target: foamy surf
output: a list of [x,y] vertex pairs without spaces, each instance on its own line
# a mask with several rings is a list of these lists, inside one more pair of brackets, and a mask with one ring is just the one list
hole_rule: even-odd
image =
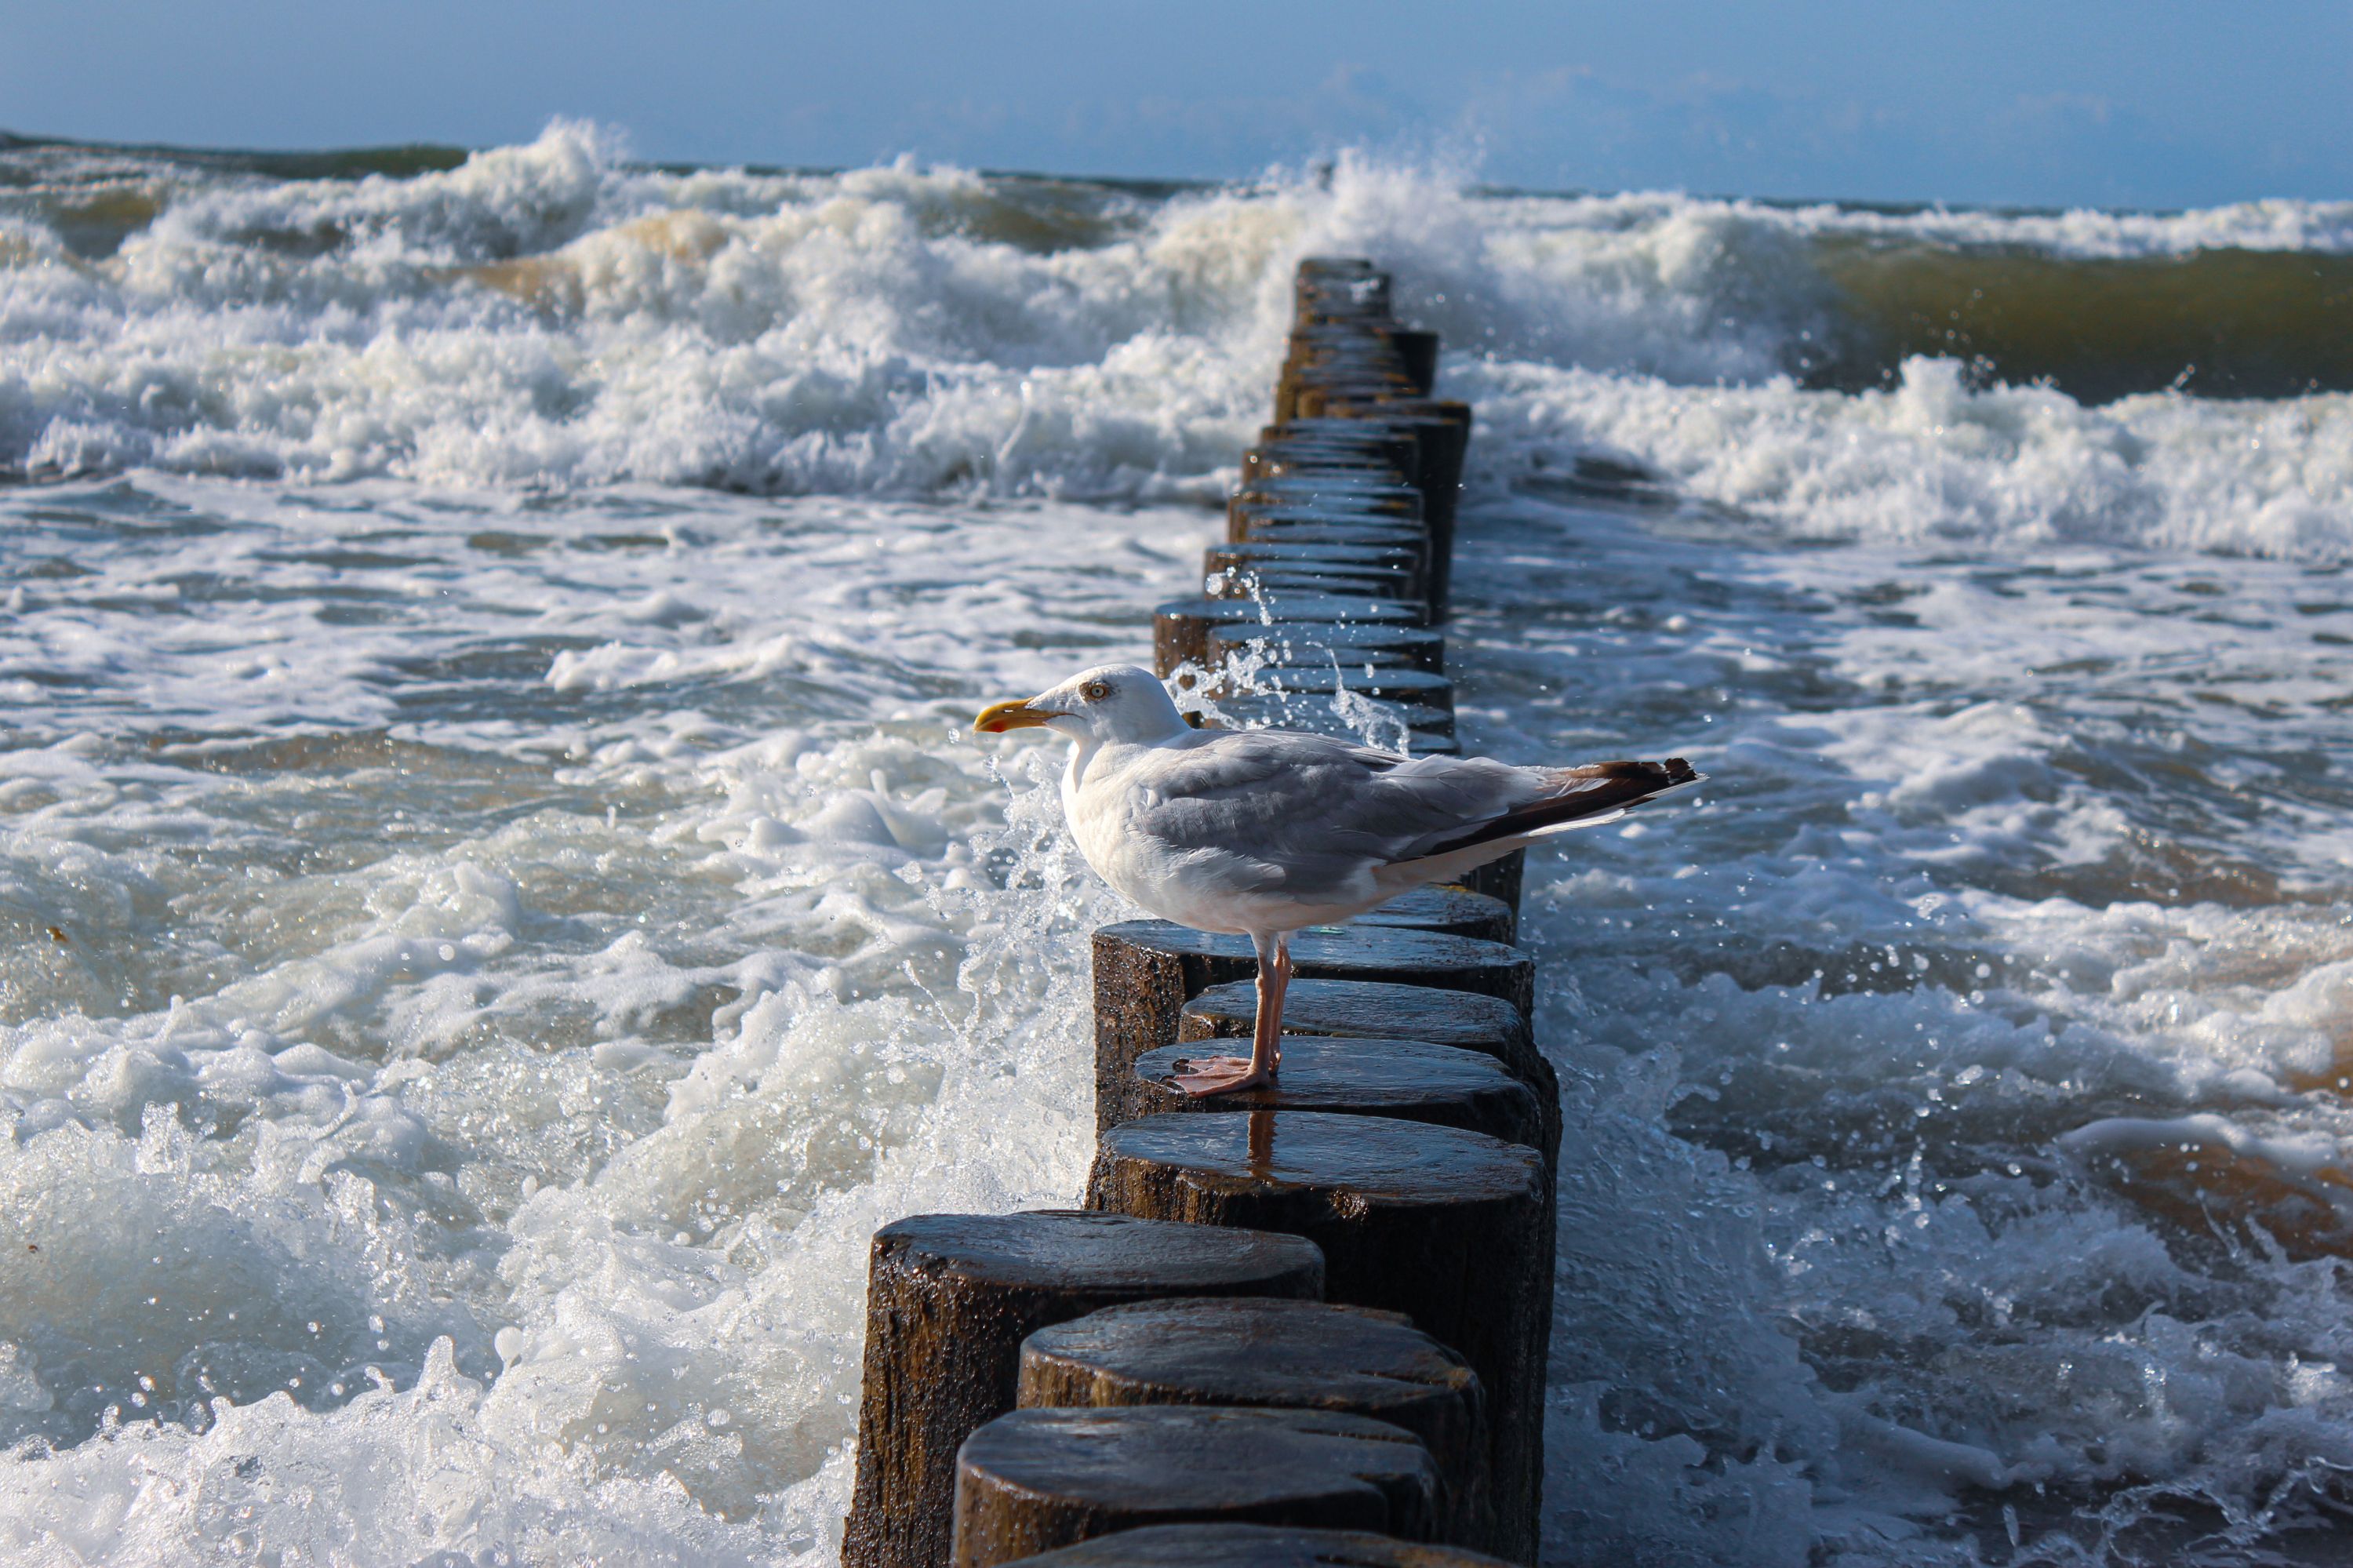
[[[1164,195],[903,165],[832,175],[650,171],[627,164],[607,134],[559,123],[535,143],[398,176],[279,180],[166,158],[6,152],[26,172],[0,208],[0,329],[16,347],[0,372],[0,467],[34,479],[152,467],[198,474],[567,488],[636,481],[780,493],[1035,494],[1108,502],[1203,493],[1261,417],[1251,376],[1281,334],[1283,270],[1303,249],[1363,249],[1394,259],[1410,307],[1462,345],[1451,369],[1511,448],[1487,471],[1506,477],[1598,455],[1646,467],[1693,494],[1796,528],[1857,537],[2098,540],[2332,558],[2344,549],[2353,441],[2334,293],[2242,323],[2236,361],[2147,334],[2250,293],[2233,275],[2182,281],[2184,267],[2348,267],[2348,207],[2282,202],[2171,216],[1883,212],[1651,196],[1482,196],[1429,172],[1344,159],[1329,177]],[[2179,394],[2209,387],[2295,395],[2248,407]],[[2083,376],[2096,405],[2031,381]]]

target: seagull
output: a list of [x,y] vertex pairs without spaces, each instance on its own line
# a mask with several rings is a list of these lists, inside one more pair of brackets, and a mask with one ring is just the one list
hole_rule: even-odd
[[1632,808],[1702,780],[1686,761],[1612,761],[1565,768],[1518,767],[1482,758],[1406,757],[1318,735],[1277,729],[1229,730],[1191,728],[1157,677],[1130,665],[1092,668],[1031,698],[997,703],[979,712],[973,727],[987,734],[1044,726],[1074,743],[1060,790],[1067,821],[1086,861],[1113,889],[1154,915],[1201,931],[1250,937],[1258,958],[1252,1055],[1194,1058],[1176,1083],[1192,1097],[1243,1091],[1276,1081],[1292,934],[1347,920],[1427,883],[1451,881],[1539,838],[1617,820]]

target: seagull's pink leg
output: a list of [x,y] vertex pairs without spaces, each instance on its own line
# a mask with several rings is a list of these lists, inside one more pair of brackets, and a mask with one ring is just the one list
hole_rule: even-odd
[[1198,1097],[1272,1085],[1279,1065],[1282,1014],[1291,969],[1286,939],[1281,937],[1253,937],[1259,954],[1252,1054],[1248,1060],[1233,1056],[1191,1058],[1174,1082],[1187,1094]]
[[1293,965],[1288,947],[1288,932],[1277,935],[1272,968],[1274,978],[1271,1000],[1261,993],[1258,1010],[1262,1019],[1271,1012],[1271,1022],[1263,1022],[1260,1032],[1270,1044],[1271,1054],[1267,1064],[1267,1074],[1271,1081],[1279,1070],[1281,1058],[1282,1027],[1288,986],[1293,975]]

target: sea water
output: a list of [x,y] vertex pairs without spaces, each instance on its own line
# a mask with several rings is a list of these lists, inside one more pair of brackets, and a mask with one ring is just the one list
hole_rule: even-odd
[[1060,833],[1055,744],[971,737],[975,707],[1148,649],[1150,605],[1187,591],[1279,358],[1297,256],[1364,252],[1393,268],[1402,309],[1445,333],[1444,386],[1477,406],[1450,652],[1468,746],[1520,762],[1683,753],[1712,775],[1696,800],[1546,849],[1531,863],[1524,935],[1541,959],[1538,1035],[1564,1081],[1559,1291],[1548,1389],[1546,1561],[1745,1565],[2330,1562],[2353,1461],[2352,1130],[2353,377],[2342,361],[2353,207],[2278,203],[2176,215],[1795,208],[1666,195],[1535,196],[1362,160],[1232,187],[1147,188],[899,164],[839,174],[648,169],[589,128],[558,124],[528,147],[259,158],[12,143],[1,150],[0,620],[0,1555],[22,1563],[827,1563],[848,1498],[867,1236],[901,1213],[1071,1202],[1092,1150],[1085,931],[1124,912]]

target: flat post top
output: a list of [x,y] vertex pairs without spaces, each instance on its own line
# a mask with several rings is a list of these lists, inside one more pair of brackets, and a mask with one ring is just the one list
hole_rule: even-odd
[[1236,1191],[1332,1192],[1388,1207],[1451,1206],[1481,1202],[1542,1201],[1547,1186],[1544,1162],[1535,1150],[1464,1129],[1389,1118],[1312,1111],[1255,1111],[1240,1115],[1160,1114],[1113,1127],[1101,1136],[1102,1157],[1182,1171],[1192,1180]]
[[876,1232],[875,1248],[898,1255],[902,1266],[944,1273],[997,1287],[1086,1294],[1143,1287],[1155,1295],[1228,1290],[1244,1283],[1321,1279],[1324,1258],[1313,1243],[1293,1235],[1236,1228],[1209,1227],[1089,1211],[1049,1210],[997,1215],[934,1214],[903,1217]]
[[1152,1526],[1115,1532],[1020,1561],[1018,1568],[1508,1568],[1503,1560],[1455,1546],[1404,1541],[1367,1531],[1244,1524],[1200,1523]]
[[[1480,993],[1374,980],[1344,980],[1303,978],[1293,980],[1285,1004],[1285,1032],[1341,1036],[1402,1037],[1502,1054],[1527,1044],[1528,1024],[1510,1001]],[[1226,1033],[1249,1033],[1256,1005],[1253,982],[1242,980],[1208,988],[1186,1004],[1184,1018],[1199,1022],[1205,1036]]]
[[1221,1404],[1292,1405],[1309,1399],[1326,1407],[1363,1412],[1438,1394],[1462,1396],[1478,1387],[1475,1373],[1460,1355],[1417,1328],[1402,1314],[1362,1307],[1273,1298],[1222,1298],[1155,1300],[1114,1307],[1033,1333],[1024,1344],[1024,1358],[1098,1369],[1140,1389],[1176,1391],[1189,1400],[1212,1392]]

